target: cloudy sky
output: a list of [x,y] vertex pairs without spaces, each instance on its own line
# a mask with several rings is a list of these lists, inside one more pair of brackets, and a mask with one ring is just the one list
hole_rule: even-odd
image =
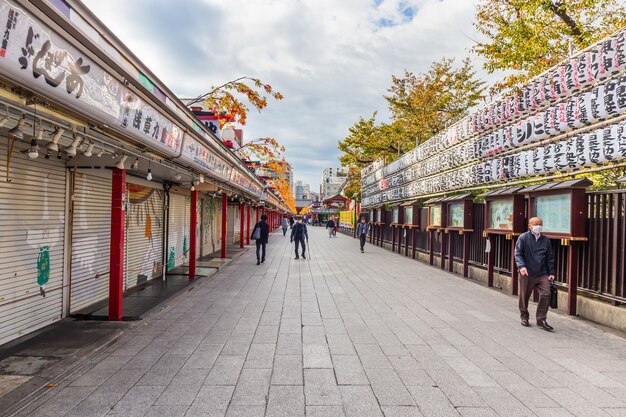
[[[337,142],[346,136],[349,128],[361,115],[368,116],[378,110],[381,122],[389,117],[383,95],[390,84],[392,74],[401,75],[405,69],[415,72],[425,71],[432,62],[446,56],[461,59],[467,55],[477,36],[472,24],[475,0],[326,0],[83,0],[100,19],[173,91],[181,96],[198,96],[211,87],[243,75],[258,77],[284,94],[284,101],[271,103],[261,114],[251,114],[245,130],[245,139],[273,136],[287,147],[286,158],[293,165],[295,178],[304,180],[318,189],[323,167],[338,166]],[[480,66],[480,61],[474,58],[475,65]]]

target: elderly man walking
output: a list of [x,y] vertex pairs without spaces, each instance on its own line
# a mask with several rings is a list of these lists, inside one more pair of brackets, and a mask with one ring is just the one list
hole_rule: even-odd
[[537,325],[547,331],[554,330],[546,321],[550,298],[549,282],[554,280],[554,256],[550,240],[542,234],[543,228],[542,218],[534,217],[529,220],[528,230],[519,237],[515,247],[515,261],[519,270],[520,279],[519,304],[522,326],[529,327],[529,320],[528,303],[533,290],[537,288],[539,295],[539,299],[536,312]]

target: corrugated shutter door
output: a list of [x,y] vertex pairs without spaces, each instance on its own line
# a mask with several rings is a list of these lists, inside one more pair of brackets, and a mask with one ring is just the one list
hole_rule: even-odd
[[168,239],[167,271],[185,263],[188,261],[189,242],[190,216],[190,198],[181,194],[170,193],[169,216]]
[[220,200],[218,199],[206,196],[203,201],[202,220],[202,256],[208,255],[214,252],[220,248],[219,235],[220,237],[219,231],[221,215],[220,216],[221,211]]
[[[64,161],[38,159],[30,160],[16,149],[12,153],[10,172],[11,182],[6,182],[4,169],[7,155],[6,139],[2,136],[0,146],[0,165],[3,167],[0,182],[0,345],[58,320],[62,319],[63,299],[64,233],[66,194],[66,170]],[[40,294],[40,284],[46,281],[44,298]]]
[[162,239],[163,227],[162,223],[163,215],[163,201],[164,191],[140,185],[128,183],[128,208],[126,213],[125,262],[125,288],[131,288],[161,275],[161,271],[163,248]]
[[110,237],[111,229],[111,182],[110,173],[108,178],[77,172],[74,187],[74,203],[72,239],[70,312],[73,313],[108,297],[109,281]]

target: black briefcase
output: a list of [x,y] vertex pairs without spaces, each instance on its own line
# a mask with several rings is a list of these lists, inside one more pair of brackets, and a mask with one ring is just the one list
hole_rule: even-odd
[[558,308],[558,290],[556,286],[552,281],[550,284],[550,307],[554,309]]

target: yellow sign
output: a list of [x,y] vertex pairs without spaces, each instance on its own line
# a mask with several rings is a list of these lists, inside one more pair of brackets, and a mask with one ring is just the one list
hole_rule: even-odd
[[340,211],[339,219],[339,223],[340,227],[349,228],[351,229],[354,228],[354,210],[349,210],[347,211]]

